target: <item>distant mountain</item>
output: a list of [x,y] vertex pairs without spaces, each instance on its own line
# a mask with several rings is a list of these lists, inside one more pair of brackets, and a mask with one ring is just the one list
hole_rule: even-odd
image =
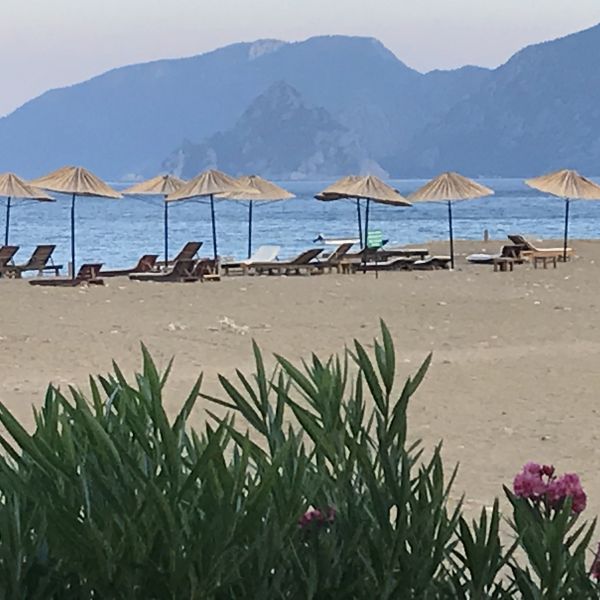
[[423,76],[405,65],[375,39],[332,36],[313,38],[297,44],[270,40],[236,44],[192,58],[168,60],[120,68],[80,84],[48,92],[28,103],[0,121],[0,165],[29,177],[66,163],[81,163],[107,177],[117,178],[132,174],[148,174],[159,168],[166,155],[187,138],[197,142],[233,126],[252,101],[274,83],[283,80],[295,87],[310,104],[324,107],[343,123],[354,122],[358,131],[366,130],[372,133],[364,138],[369,147],[386,147],[390,129],[400,131],[404,125],[412,131],[414,123],[411,116],[419,102],[412,97],[411,87]]
[[187,141],[169,157],[163,166],[167,170],[185,178],[189,178],[208,168],[217,168],[235,175],[246,173],[260,173],[264,176],[277,179],[286,178],[319,178],[339,176],[352,172],[381,170],[379,166],[371,161],[358,136],[336,121],[325,108],[308,106],[298,91],[285,82],[277,82],[271,86],[251,104],[232,128],[222,133],[215,134],[202,143],[196,144]]
[[[600,75],[596,63],[600,52],[600,26],[558,40],[528,47],[494,71],[473,67],[422,74],[408,67],[374,38],[323,36],[292,44],[274,40],[235,44],[192,58],[159,61],[117,69],[77,85],[47,92],[0,120],[0,170],[14,170],[29,178],[68,163],[83,164],[107,178],[118,179],[155,174],[169,155],[169,163],[189,173],[195,165],[215,163],[234,172],[250,171],[281,176],[307,176],[336,173],[341,169],[382,168],[393,176],[427,176],[451,168],[473,175],[525,175],[569,165],[591,174],[600,174]],[[290,122],[285,122],[285,101],[290,101]],[[288,133],[288,145],[281,143],[283,129]]]
[[481,88],[467,95],[437,119],[433,120],[414,136],[404,148],[399,149],[396,159],[384,162],[386,168],[397,174],[426,175],[443,170],[457,170],[475,175],[492,175],[519,176],[569,167],[577,168],[591,175],[600,175],[600,71],[597,66],[600,55],[600,24],[590,29],[556,40],[528,47],[514,55],[508,62],[483,78]]

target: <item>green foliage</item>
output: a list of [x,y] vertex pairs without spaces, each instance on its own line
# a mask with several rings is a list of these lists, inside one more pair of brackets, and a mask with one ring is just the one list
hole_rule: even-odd
[[358,342],[341,356],[322,360],[315,355],[299,366],[278,355],[276,367],[268,373],[259,348],[254,344],[255,371],[252,377],[238,371],[234,380],[220,376],[223,398],[203,397],[228,412],[224,418],[211,410],[201,431],[192,430],[187,423],[202,386],[199,379],[175,419],[168,420],[162,395],[170,368],[160,375],[145,348],[141,373],[130,383],[115,364],[112,375],[90,379],[90,397],[73,388],[68,396],[51,386],[35,418],[35,431],[28,433],[5,406],[0,405],[2,455],[0,459],[0,597],[8,599],[229,599],[234,598],[303,599],[584,598],[598,597],[598,589],[585,571],[585,555],[594,527],[577,527],[566,506],[552,521],[535,514],[527,502],[509,495],[514,508],[515,543],[507,549],[502,546],[499,502],[470,524],[462,515],[461,502],[448,502],[455,471],[446,479],[439,446],[428,456],[419,442],[408,442],[407,407],[429,368],[430,359],[396,392],[395,351],[390,333],[382,322],[381,341],[375,341],[372,352]]

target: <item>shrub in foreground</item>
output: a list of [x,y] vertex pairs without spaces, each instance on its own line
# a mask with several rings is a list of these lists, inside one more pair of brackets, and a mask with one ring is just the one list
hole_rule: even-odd
[[[455,471],[445,477],[439,446],[430,453],[407,438],[407,406],[427,371],[430,359],[396,392],[395,353],[389,331],[382,325],[381,341],[375,341],[372,353],[358,342],[340,356],[323,360],[315,356],[299,366],[277,355],[277,366],[268,374],[259,349],[254,346],[256,368],[252,377],[238,371],[235,381],[220,376],[223,398],[203,397],[221,410],[209,410],[202,431],[189,429],[187,422],[202,385],[199,380],[174,420],[168,421],[162,395],[169,370],[161,375],[144,349],[142,372],[130,383],[115,364],[112,376],[91,378],[89,398],[72,388],[68,396],[50,386],[42,408],[35,413],[35,429],[30,435],[4,406],[0,406],[2,456],[0,462],[0,598],[37,599],[221,599],[244,598],[278,599],[599,598],[598,587],[586,569],[586,554],[595,524],[578,524],[585,502],[579,482],[572,477],[557,478],[549,467],[527,465],[511,491],[505,489],[513,509],[511,523],[514,535],[508,548],[502,544],[499,502],[470,523],[462,514],[461,503],[448,502]],[[591,575],[600,574],[596,560]]]

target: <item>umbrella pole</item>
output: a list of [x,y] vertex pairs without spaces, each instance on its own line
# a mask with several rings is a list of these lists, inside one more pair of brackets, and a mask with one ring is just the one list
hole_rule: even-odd
[[565,263],[567,259],[568,232],[569,216],[570,203],[570,199],[566,199],[565,215],[564,236],[563,260]]
[[453,231],[452,208],[452,202],[448,200],[448,212],[449,234],[450,251],[451,257],[451,268],[454,269],[454,240]]
[[365,219],[364,237],[363,252],[363,274],[366,273],[366,267],[368,250],[367,246],[368,238],[369,218],[370,199],[367,198],[366,202]]
[[7,247],[9,240],[9,229],[10,217],[11,201],[11,197],[7,198],[6,214],[5,235],[5,244]]
[[360,202],[359,198],[356,198],[357,217],[359,240],[360,245],[362,246],[363,242],[362,222],[361,215],[361,211]]
[[75,205],[76,195],[74,194],[72,195],[71,214],[71,263],[72,263],[71,267],[72,271],[71,275],[74,280],[75,277],[76,268],[75,265],[75,257],[76,259],[75,250]]
[[213,237],[213,248],[214,258],[216,262],[218,254],[217,244],[216,221],[215,216],[214,199],[214,195],[212,194],[210,195],[211,211],[212,235]]
[[249,219],[248,236],[248,260],[251,256],[252,252],[252,229],[253,207],[253,201],[249,201],[249,211],[248,215]]
[[166,200],[164,200],[164,247],[165,263],[165,267],[167,267],[169,258],[168,249],[168,204]]

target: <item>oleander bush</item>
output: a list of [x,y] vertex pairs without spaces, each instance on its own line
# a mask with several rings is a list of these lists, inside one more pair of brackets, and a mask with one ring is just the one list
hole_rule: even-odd
[[449,499],[455,472],[445,475],[439,446],[429,452],[407,435],[407,407],[428,369],[430,358],[396,391],[395,352],[390,334],[382,323],[381,338],[370,351],[358,342],[338,356],[323,360],[315,356],[299,365],[277,355],[275,368],[267,372],[261,353],[254,345],[256,369],[252,377],[238,371],[234,381],[221,376],[222,398],[203,397],[213,405],[200,432],[189,428],[188,420],[202,387],[199,379],[175,419],[169,420],[162,401],[169,369],[161,375],[144,348],[142,372],[131,383],[115,365],[111,376],[90,378],[88,398],[74,388],[67,394],[50,386],[31,434],[0,404],[0,445],[0,598],[5,599],[368,599],[599,598],[600,565],[588,552],[595,525],[580,522],[586,499],[579,480],[571,473],[557,478],[552,467],[528,463],[506,492],[512,513],[504,527],[498,500],[471,522],[462,514],[461,502]]

